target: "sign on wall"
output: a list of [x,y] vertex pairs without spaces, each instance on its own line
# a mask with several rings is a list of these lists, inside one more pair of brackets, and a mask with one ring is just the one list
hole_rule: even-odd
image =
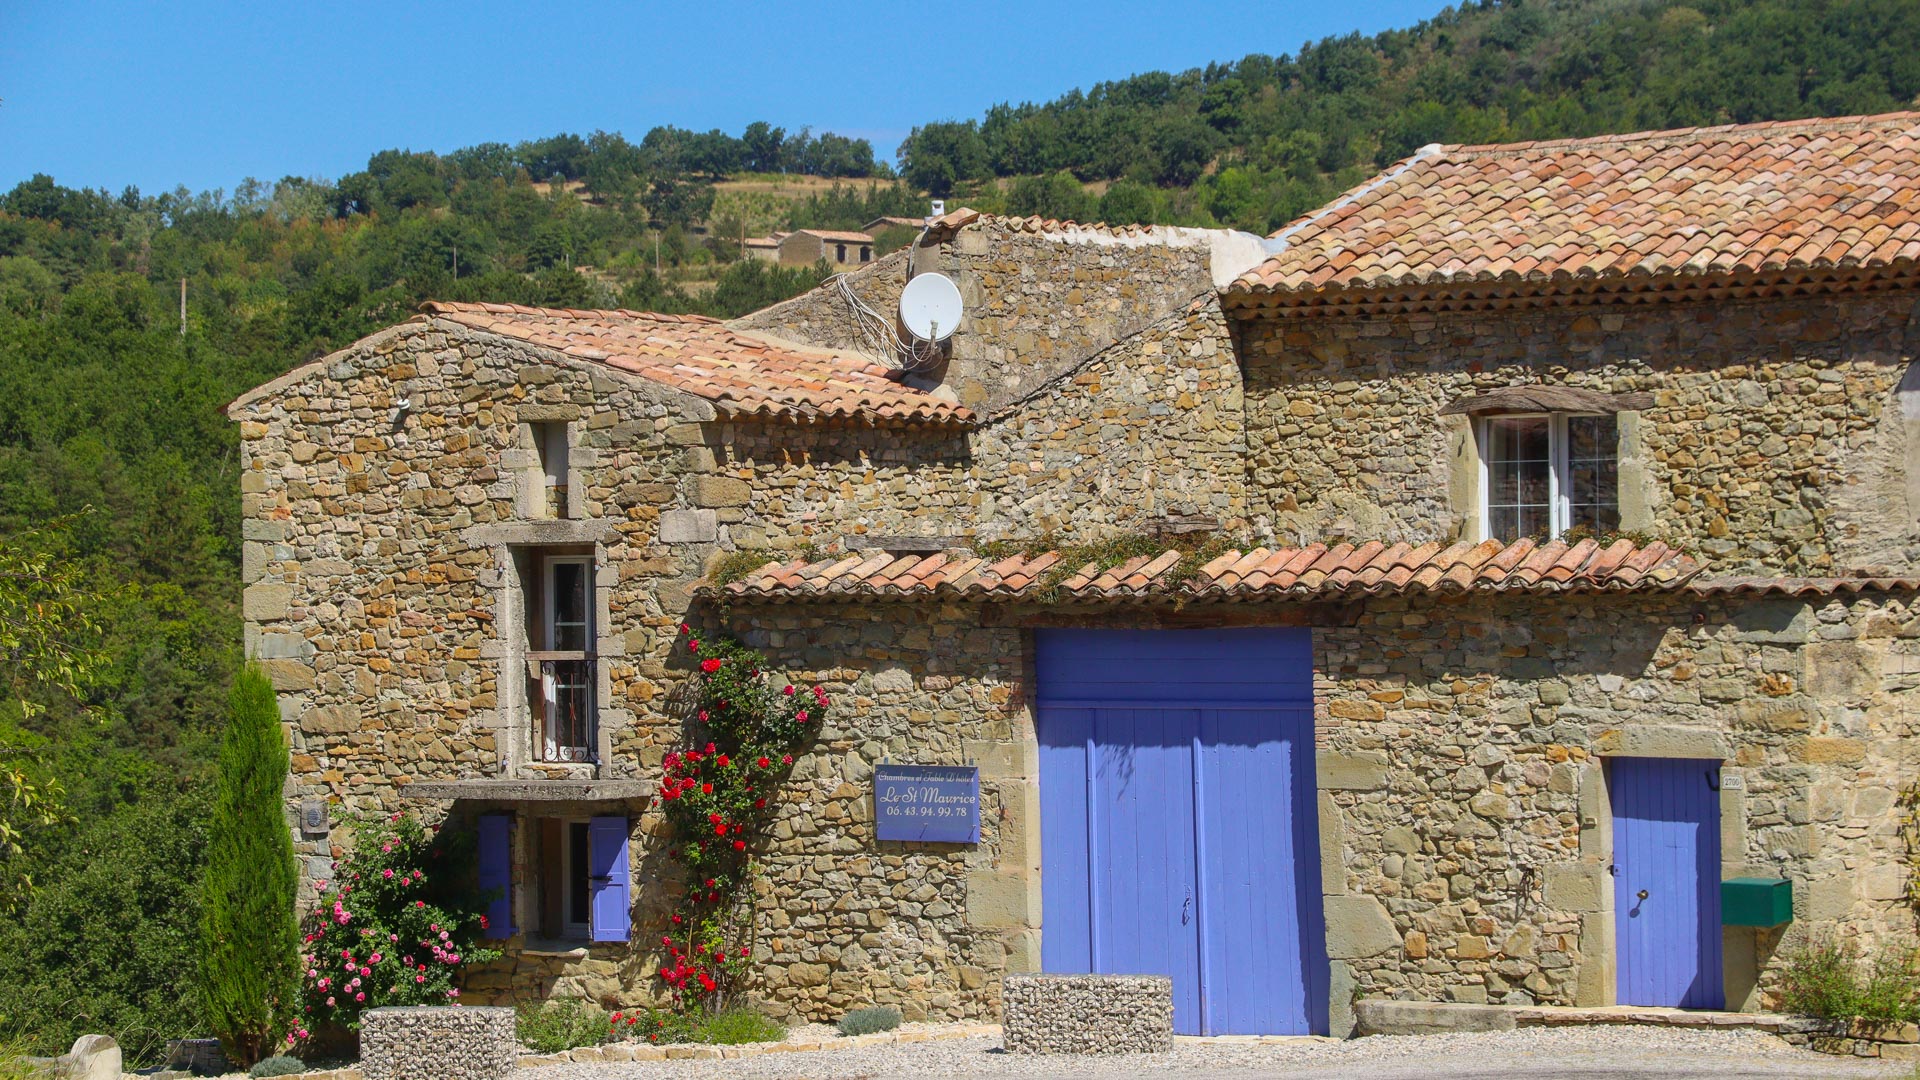
[[977,766],[880,765],[873,772],[877,839],[927,842],[978,843],[980,838],[979,776]]

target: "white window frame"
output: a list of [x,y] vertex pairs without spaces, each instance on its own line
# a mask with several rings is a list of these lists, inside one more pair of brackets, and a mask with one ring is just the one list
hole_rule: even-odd
[[1557,537],[1571,527],[1571,496],[1567,488],[1571,469],[1568,428],[1568,420],[1577,417],[1603,417],[1609,414],[1593,412],[1531,412],[1527,413],[1503,413],[1479,417],[1475,424],[1476,451],[1478,462],[1478,520],[1481,540],[1494,539],[1512,543],[1521,537],[1494,537],[1490,515],[1491,476],[1490,472],[1491,426],[1495,420],[1542,419],[1548,420],[1549,453],[1549,537]]
[[581,566],[583,583],[584,649],[579,650],[587,671],[586,699],[587,729],[582,733],[587,743],[582,746],[562,746],[556,741],[554,719],[558,711],[557,679],[543,667],[540,683],[544,704],[542,732],[546,762],[589,763],[594,760],[597,735],[596,683],[598,670],[595,653],[597,638],[594,615],[597,607],[593,560],[588,555],[551,555],[542,557],[540,564],[543,630],[548,652],[557,652],[557,607],[556,568],[563,565]]

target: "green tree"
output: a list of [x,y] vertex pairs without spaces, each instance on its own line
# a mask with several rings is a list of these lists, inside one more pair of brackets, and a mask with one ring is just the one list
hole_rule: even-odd
[[203,988],[208,1019],[232,1060],[246,1066],[271,1053],[293,1027],[298,1000],[297,872],[290,832],[281,803],[289,765],[274,689],[265,672],[249,665],[235,674],[228,723],[220,750],[214,802],[209,827],[204,899],[204,941]]
[[104,663],[96,611],[104,597],[84,575],[78,562],[64,553],[66,534],[77,519],[69,518],[48,526],[0,536],[0,810],[0,913],[14,912],[26,902],[34,886],[27,842],[34,833],[54,826],[62,820],[61,785],[45,766],[46,739],[36,737],[27,725],[47,711],[50,698],[75,698],[92,685]]

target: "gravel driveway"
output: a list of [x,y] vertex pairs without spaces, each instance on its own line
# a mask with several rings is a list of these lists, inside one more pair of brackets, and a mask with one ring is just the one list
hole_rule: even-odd
[[1378,1037],[1342,1042],[1304,1040],[1273,1044],[1182,1041],[1171,1053],[1094,1058],[1008,1055],[991,1039],[969,1039],[766,1056],[729,1061],[691,1061],[547,1066],[516,1071],[515,1080],[930,1080],[953,1076],[1000,1076],[1042,1078],[1120,1078],[1172,1071],[1192,1080],[1257,1076],[1325,1080],[1423,1080],[1436,1077],[1706,1078],[1806,1078],[1825,1077],[1904,1078],[1916,1075],[1911,1066],[1826,1056],[1794,1048],[1771,1036],[1745,1031],[1688,1030],[1624,1026],[1559,1029],[1527,1028],[1509,1032],[1455,1035]]

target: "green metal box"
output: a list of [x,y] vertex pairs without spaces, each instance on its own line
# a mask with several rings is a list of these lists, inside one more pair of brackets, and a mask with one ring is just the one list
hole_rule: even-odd
[[1722,923],[1727,926],[1772,928],[1792,921],[1792,883],[1788,879],[1747,877],[1725,880],[1721,883]]

